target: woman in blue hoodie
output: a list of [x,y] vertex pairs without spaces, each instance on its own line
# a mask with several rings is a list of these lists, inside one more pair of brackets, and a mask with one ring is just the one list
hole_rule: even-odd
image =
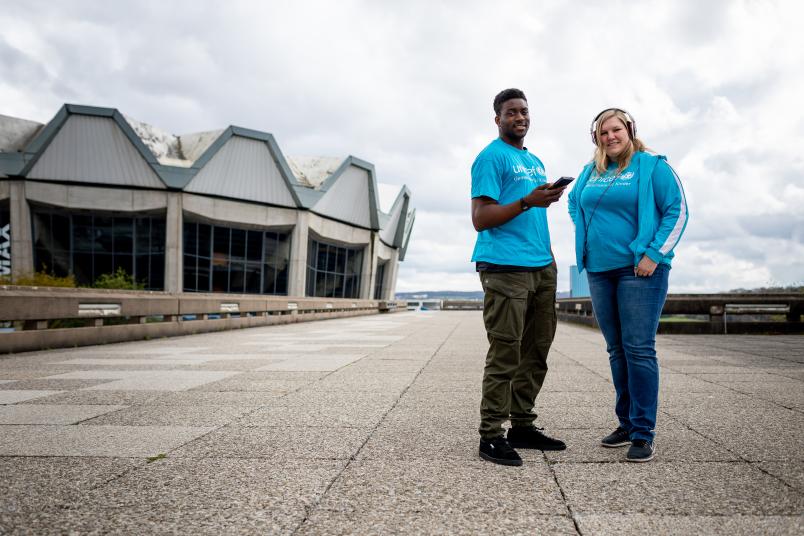
[[576,228],[576,254],[578,270],[586,269],[595,316],[606,341],[616,396],[615,411],[619,421],[617,429],[600,441],[605,448],[631,445],[626,456],[627,461],[644,462],[653,459],[655,453],[654,434],[658,402],[659,370],[655,349],[655,336],[668,288],[668,279],[673,252],[686,226],[688,214],[684,192],[680,180],[663,156],[649,154],[644,143],[636,135],[636,123],[625,110],[610,108],[595,116],[590,131],[595,148],[593,161],[585,166],[568,198],[570,213]]

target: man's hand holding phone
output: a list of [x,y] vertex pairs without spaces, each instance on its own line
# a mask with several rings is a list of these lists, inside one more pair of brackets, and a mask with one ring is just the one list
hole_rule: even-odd
[[529,194],[522,199],[529,207],[541,207],[546,208],[551,204],[559,200],[567,186],[574,179],[570,177],[563,177],[552,183],[546,183],[536,188]]

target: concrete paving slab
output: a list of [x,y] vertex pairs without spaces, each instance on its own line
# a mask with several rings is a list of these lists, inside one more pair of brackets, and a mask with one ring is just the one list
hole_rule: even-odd
[[358,360],[366,354],[329,354],[327,355],[313,355],[279,361],[257,368],[258,371],[332,371],[337,370]]
[[537,534],[562,535],[577,535],[572,519],[567,516],[543,516],[520,511],[516,516],[503,516],[487,515],[483,512],[448,511],[442,512],[429,512],[425,515],[417,515],[407,511],[399,512],[393,511],[345,513],[317,509],[307,518],[295,534],[307,536],[351,535],[380,536],[391,534],[425,534],[459,536],[474,536],[480,534],[505,534],[516,535]]
[[113,390],[103,391],[76,390],[64,392],[58,391],[48,396],[27,400],[24,404],[39,404],[54,405],[58,404],[75,405],[112,405],[131,406],[148,404],[165,396],[165,392],[153,391],[117,391]]
[[176,365],[197,364],[200,362],[210,361],[213,359],[158,359],[152,358],[148,359],[132,358],[77,358],[64,361],[55,362],[56,364],[65,365],[87,365],[110,366],[117,366],[121,365],[129,367],[142,365],[153,366],[171,367]]
[[253,359],[249,360],[215,360],[207,361],[201,364],[187,365],[180,365],[175,367],[175,370],[195,370],[218,371],[237,371],[239,372],[254,371],[261,367],[277,361],[277,359]]
[[760,515],[797,515],[804,511],[804,495],[790,493],[790,488],[775,478],[746,463],[716,462],[707,463],[687,462],[641,464],[629,463],[559,463],[552,466],[561,487],[574,512],[581,514],[635,514],[649,512],[653,515]]
[[218,392],[210,391],[184,391],[161,395],[148,403],[150,404],[166,406],[184,406],[188,405],[203,406],[240,406],[257,407],[269,404],[286,395],[284,391],[271,391]]
[[172,370],[155,372],[147,371],[134,375],[87,388],[87,390],[135,391],[182,391],[210,383],[239,374],[237,371]]
[[97,385],[107,380],[89,379],[32,379],[30,380],[22,380],[14,381],[13,384],[0,385],[0,391],[5,390],[35,390],[64,391],[80,389]]
[[752,382],[722,382],[720,384],[742,393],[753,395],[757,398],[773,402],[788,407],[797,407],[804,406],[804,383],[796,380],[790,380],[788,381],[779,382],[761,381],[756,383]]
[[294,510],[310,507],[317,502],[346,464],[346,460],[319,460],[314,464],[306,460],[294,460],[179,458],[169,457],[146,465],[116,480],[93,490],[87,497],[92,506],[106,509],[148,507],[155,509],[186,510],[200,508],[256,508],[269,510],[292,506]]
[[210,383],[190,389],[194,392],[205,391],[263,391],[289,393],[317,381],[316,375],[300,375],[283,377],[275,372],[265,372],[257,370],[257,371],[244,372]]
[[127,406],[75,405],[50,405],[19,404],[15,405],[0,406],[0,425],[18,424],[65,425],[75,424],[100,415],[116,411],[124,408]]
[[538,416],[537,420],[538,426],[547,426],[552,429],[557,428],[579,428],[583,429],[596,428],[609,428],[613,430],[618,425],[613,405],[600,407],[579,407],[571,406],[557,407],[553,406],[547,407],[542,407],[537,397],[535,412]]
[[253,408],[232,406],[178,406],[148,405],[128,408],[84,421],[81,425],[92,426],[105,425],[128,426],[173,426],[196,427],[211,427],[220,426],[233,422],[244,415],[253,410]]
[[794,385],[798,384],[800,387],[804,388],[803,384],[794,379],[760,370],[745,368],[742,373],[695,373],[690,375],[692,376],[707,381],[718,383],[729,387],[731,383],[758,383],[763,384],[768,382],[773,383],[786,383]]
[[655,534],[685,536],[692,534],[700,534],[730,536],[755,536],[761,534],[785,536],[793,536],[800,535],[804,529],[804,519],[800,516],[753,516],[747,515],[727,516],[659,516],[647,514],[635,514],[629,515],[610,514],[606,515],[577,515],[578,524],[583,534],[616,534],[624,536],[634,536],[648,534]]
[[245,426],[273,426],[277,425],[325,427],[375,427],[397,401],[395,392],[357,391],[353,393],[341,391],[319,391],[310,389],[296,392],[277,400],[269,406],[261,409],[243,419],[240,423]]
[[612,388],[612,392],[602,391],[596,391],[584,392],[580,391],[566,392],[552,391],[554,392],[540,392],[537,398],[536,403],[537,408],[555,408],[559,410],[566,407],[614,407],[615,399],[615,394]]
[[689,392],[693,393],[700,392],[706,393],[725,392],[729,389],[716,383],[708,381],[686,374],[666,373],[660,372],[660,391],[671,392]]
[[243,426],[268,427],[357,427],[370,428],[376,426],[391,407],[391,402],[372,404],[367,404],[362,401],[355,401],[350,403],[328,404],[319,402],[285,405],[273,405],[259,409],[239,419],[236,425]]
[[45,426],[9,425],[2,428],[4,433],[0,438],[0,456],[79,456],[90,457],[103,456],[126,457],[146,457],[168,452],[175,448],[209,432],[213,428],[205,427],[153,426]]
[[14,404],[39,398],[45,397],[59,393],[61,391],[49,390],[0,390],[0,404]]
[[305,517],[305,509],[287,504],[276,510],[236,507],[223,509],[213,508],[179,510],[144,507],[111,509],[97,509],[90,506],[66,510],[52,508],[23,515],[0,516],[0,530],[6,525],[8,534],[60,535],[67,534],[186,534],[214,536],[224,534],[252,534],[291,535]]
[[198,458],[269,458],[275,460],[295,460],[348,459],[354,455],[369,436],[370,429],[341,427],[328,429],[289,427],[249,427],[230,425],[210,433],[172,452],[170,456]]
[[3,499],[0,503],[0,514],[21,514],[38,511],[48,507],[81,502],[83,495],[121,475],[145,464],[145,460],[125,458],[82,458],[0,457],[0,495]]
[[[477,460],[470,461],[423,458],[412,460],[360,460],[351,463],[335,482],[318,506],[319,510],[347,513],[364,513],[376,516],[386,512],[394,516],[406,512],[410,515],[426,516],[431,513],[446,512],[482,512],[489,516],[506,516],[522,511],[538,515],[566,515],[567,511],[556,483],[548,467],[544,464],[533,463],[516,469],[507,468]],[[489,486],[488,482],[505,481],[505,486]]]
[[659,396],[659,408],[660,410],[666,407],[677,407],[681,408],[690,406],[700,408],[728,408],[736,406],[754,405],[755,399],[749,395],[734,391],[702,392],[664,391],[660,389]]
[[390,358],[382,359],[374,359],[367,357],[351,364],[349,368],[350,372],[355,373],[418,373],[424,366],[427,360],[399,359],[394,359]]
[[804,460],[804,451],[793,446],[802,444],[802,436],[804,428],[804,414],[762,401],[755,401],[751,406],[734,406],[726,408],[698,407],[666,407],[663,411],[697,432],[717,442],[748,461]]
[[381,426],[371,436],[357,456],[358,459],[385,460],[408,460],[412,462],[416,460],[460,460],[468,463],[480,460],[478,453],[479,437],[476,423],[473,428],[447,428],[423,418],[419,423],[403,425]]
[[371,373],[365,372],[355,373],[348,367],[316,382],[316,387],[323,390],[355,392],[372,391],[382,392],[389,391],[400,393],[413,382],[416,376],[415,372],[395,372]]
[[577,375],[573,377],[564,377],[548,372],[541,390],[543,392],[572,392],[574,391],[587,392],[593,391],[598,392],[613,392],[613,385],[609,379],[604,377],[591,374],[581,375]]

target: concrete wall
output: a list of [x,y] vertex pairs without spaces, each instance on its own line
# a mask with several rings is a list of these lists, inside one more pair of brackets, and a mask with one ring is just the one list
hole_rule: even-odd
[[124,212],[141,212],[163,210],[167,207],[168,192],[161,191],[67,185],[29,181],[25,181],[26,187],[26,199],[30,201],[68,209],[79,209]]

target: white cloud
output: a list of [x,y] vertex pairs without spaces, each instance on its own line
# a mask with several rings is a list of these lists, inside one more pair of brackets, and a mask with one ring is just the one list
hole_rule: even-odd
[[[801,226],[804,202],[803,109],[798,103],[804,91],[804,35],[798,30],[804,7],[792,0],[681,2],[650,1],[628,4],[559,1],[535,4],[525,0],[495,4],[478,0],[457,3],[344,1],[264,2],[237,0],[225,4],[188,1],[96,2],[85,0],[50,2],[33,0],[5,5],[0,21],[5,31],[0,39],[0,113],[46,122],[64,102],[117,107],[128,115],[176,133],[215,129],[232,124],[273,132],[286,154],[354,155],[374,163],[380,181],[398,187],[405,183],[411,188],[418,218],[406,259],[399,272],[399,290],[480,289],[469,259],[475,238],[469,216],[469,169],[475,155],[496,135],[491,108],[493,94],[506,87],[520,87],[528,94],[533,116],[527,146],[545,162],[549,176],[576,175],[590,155],[589,122],[598,111],[612,105],[628,109],[637,119],[640,135],[654,150],[667,155],[684,182],[692,218],[674,262],[670,291],[725,289],[802,281],[802,229],[793,229],[789,239],[761,237],[746,229],[746,218],[791,216]],[[567,269],[574,261],[573,232],[564,201],[549,210],[554,250],[560,265],[559,289],[568,289]]]

